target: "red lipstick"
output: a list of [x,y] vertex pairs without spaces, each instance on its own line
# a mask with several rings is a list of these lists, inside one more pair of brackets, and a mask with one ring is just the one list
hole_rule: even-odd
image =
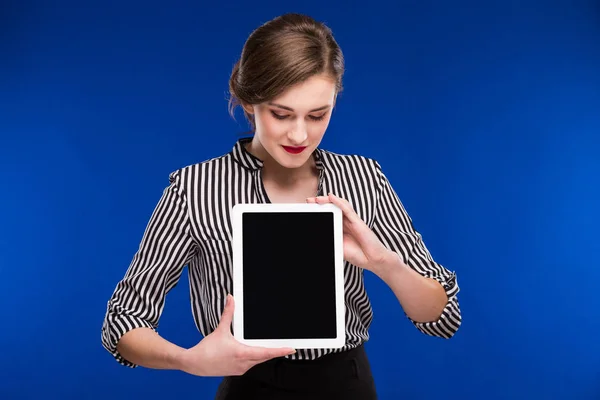
[[299,147],[285,146],[281,146],[289,153],[294,154],[298,154],[305,150],[306,148],[306,146]]

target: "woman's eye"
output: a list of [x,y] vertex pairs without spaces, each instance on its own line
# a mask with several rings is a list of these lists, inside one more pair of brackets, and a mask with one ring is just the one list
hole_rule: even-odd
[[277,113],[273,111],[271,111],[271,114],[277,119],[282,120],[287,118],[287,115],[282,115]]
[[[271,113],[273,117],[279,120],[284,120],[290,117],[288,116],[290,115],[283,115],[271,110]],[[308,116],[310,120],[315,121],[320,121],[324,119],[327,113],[323,113],[325,114],[317,115],[319,116],[311,115]]]

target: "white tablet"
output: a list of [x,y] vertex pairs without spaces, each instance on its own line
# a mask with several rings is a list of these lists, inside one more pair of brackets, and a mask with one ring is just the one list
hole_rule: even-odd
[[343,235],[342,212],[338,207],[331,204],[239,204],[232,209],[233,240],[233,293],[235,304],[233,324],[234,336],[241,343],[252,346],[275,347],[289,347],[298,349],[341,348],[345,343],[345,325]]

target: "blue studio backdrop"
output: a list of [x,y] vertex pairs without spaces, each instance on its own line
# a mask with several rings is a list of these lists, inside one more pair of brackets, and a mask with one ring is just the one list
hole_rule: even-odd
[[[436,260],[458,273],[464,325],[452,340],[426,337],[407,321],[391,291],[370,274],[366,279],[375,314],[368,348],[381,399],[600,399],[599,245],[600,133],[600,7],[596,1],[566,1],[559,2],[505,1],[483,2],[408,1],[355,3],[307,1],[293,7],[282,1],[202,4],[198,2],[55,2],[3,1],[0,7],[0,321],[0,399],[211,399],[220,379],[194,377],[180,372],[122,368],[101,346],[100,335],[107,300],[130,263],[149,217],[173,170],[228,152],[247,126],[239,112],[234,120],[227,114],[227,81],[247,35],[262,22],[289,11],[305,12],[330,25],[347,58],[346,84],[322,146],[338,153],[359,153],[379,160]],[[193,324],[185,271],[178,286],[169,294],[160,327],[161,335],[181,346],[192,346],[202,339]]]

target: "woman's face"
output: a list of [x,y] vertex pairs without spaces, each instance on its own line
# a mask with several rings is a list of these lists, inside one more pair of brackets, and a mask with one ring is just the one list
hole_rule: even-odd
[[290,88],[280,96],[267,103],[245,107],[246,110],[254,115],[256,130],[252,145],[253,149],[258,157],[265,160],[268,156],[282,166],[288,168],[297,168],[303,166],[309,159],[314,150],[318,147],[328,126],[336,97],[336,86],[333,80],[323,75],[318,75]]

